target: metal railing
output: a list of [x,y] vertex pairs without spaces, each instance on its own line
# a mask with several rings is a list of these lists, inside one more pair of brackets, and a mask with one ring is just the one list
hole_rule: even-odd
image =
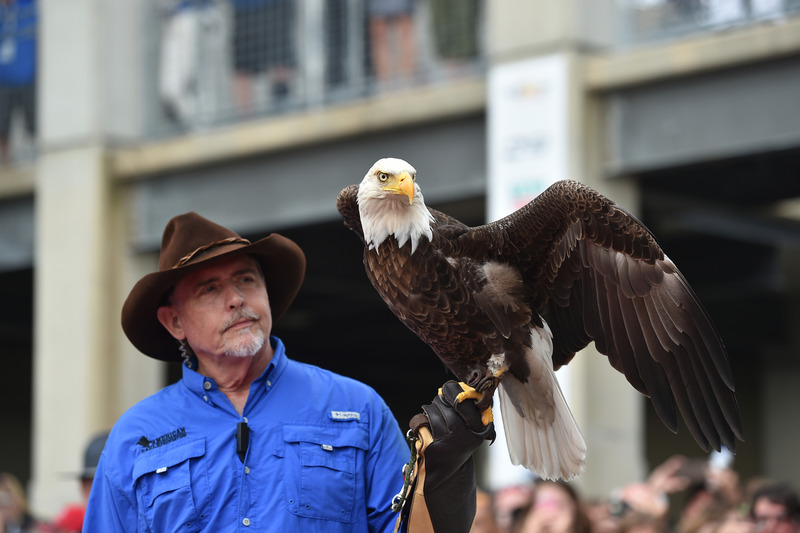
[[274,115],[324,107],[422,85],[484,75],[483,52],[483,0],[159,0],[158,8],[152,11],[155,22],[147,27],[158,28],[157,45],[148,49],[158,57],[151,59],[152,86],[146,91],[154,97],[145,134],[152,137],[180,134]]
[[617,46],[626,47],[661,41],[766,21],[777,21],[784,17],[800,13],[800,0],[617,0],[619,30],[617,36]]

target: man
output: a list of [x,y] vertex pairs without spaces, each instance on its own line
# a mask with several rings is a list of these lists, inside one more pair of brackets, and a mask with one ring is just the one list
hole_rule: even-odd
[[[275,233],[252,244],[233,232],[192,212],[172,218],[164,231],[158,271],[145,276],[133,288],[122,309],[122,327],[131,342],[146,355],[165,361],[184,360],[182,380],[147,398],[122,415],[112,430],[97,468],[84,526],[86,532],[135,531],[392,531],[397,516],[389,506],[403,484],[401,468],[410,455],[403,436],[386,403],[369,386],[287,358],[281,339],[271,336],[272,323],[286,311],[300,288],[305,270],[305,256],[295,243]],[[432,477],[462,482],[475,474],[469,456],[487,435],[481,433],[472,439],[456,438],[460,449],[454,453],[451,445],[431,446],[432,454],[458,458],[433,461],[442,466]],[[449,428],[436,434],[437,421],[458,414],[455,420],[465,420],[462,407],[471,404],[470,416],[480,416],[472,401],[461,404],[436,398],[432,424],[435,442],[453,432]],[[458,503],[449,506],[471,521],[470,509]],[[440,498],[455,492],[439,489]],[[459,497],[468,501],[469,492],[461,491]]]
[[796,492],[786,484],[775,483],[766,485],[755,491],[751,500],[750,517],[758,533],[800,533],[800,501]]

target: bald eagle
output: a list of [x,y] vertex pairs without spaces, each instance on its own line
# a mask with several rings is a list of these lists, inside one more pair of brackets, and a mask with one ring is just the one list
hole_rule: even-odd
[[724,446],[733,451],[742,432],[731,370],[725,348],[710,319],[690,286],[644,225],[602,195],[576,181],[559,181],[511,215],[486,225],[471,228],[445,214],[427,207],[416,179],[416,170],[404,160],[386,157],[373,164],[359,185],[351,185],[340,192],[336,203],[346,225],[365,243],[363,260],[369,280],[395,315],[430,347],[456,377],[490,398],[496,387],[511,460],[549,479],[570,479],[582,471],[587,448],[553,373],[591,342],[638,391],[649,397],[660,419],[675,433],[678,428],[677,411],[703,450]]

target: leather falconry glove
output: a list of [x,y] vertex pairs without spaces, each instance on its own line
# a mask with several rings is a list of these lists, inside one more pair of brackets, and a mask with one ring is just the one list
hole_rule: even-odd
[[423,412],[413,417],[409,424],[415,436],[416,459],[412,474],[406,471],[409,487],[404,487],[405,501],[397,524],[406,523],[408,533],[466,533],[470,530],[476,510],[476,482],[473,452],[479,448],[485,439],[494,442],[495,434],[493,422],[483,423],[481,414],[474,399],[465,399],[466,391],[475,391],[453,380],[445,383],[431,403],[422,407]]

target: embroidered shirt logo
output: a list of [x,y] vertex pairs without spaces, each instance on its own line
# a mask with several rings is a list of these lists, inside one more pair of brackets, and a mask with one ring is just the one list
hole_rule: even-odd
[[360,413],[351,411],[331,411],[331,417],[335,420],[360,420]]
[[137,443],[144,449],[141,451],[148,451],[165,445],[187,436],[185,428],[181,427],[174,431],[151,440],[147,439],[147,436],[142,436]]

